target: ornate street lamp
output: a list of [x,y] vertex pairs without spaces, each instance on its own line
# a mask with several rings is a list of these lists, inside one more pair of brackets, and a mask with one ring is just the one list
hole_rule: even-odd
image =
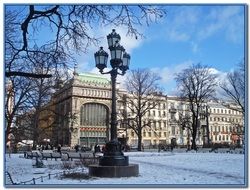
[[126,53],[124,48],[119,43],[121,38],[119,34],[116,33],[113,28],[111,35],[110,33],[107,37],[108,43],[111,57],[110,64],[112,68],[109,72],[102,72],[107,67],[108,53],[105,52],[101,46],[100,50],[94,54],[95,58],[96,66],[100,71],[101,74],[111,74],[112,94],[112,104],[111,121],[111,125],[110,129],[111,137],[110,141],[106,145],[106,150],[104,153],[103,157],[100,158],[99,163],[100,166],[127,166],[129,165],[128,161],[128,157],[124,155],[121,149],[121,145],[118,141],[117,136],[117,125],[116,100],[116,81],[117,75],[124,75],[129,68],[130,59],[130,55]]

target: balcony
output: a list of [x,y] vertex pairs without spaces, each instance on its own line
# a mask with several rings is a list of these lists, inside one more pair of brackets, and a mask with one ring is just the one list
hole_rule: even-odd
[[176,113],[177,111],[177,109],[173,107],[172,106],[169,110],[170,113]]

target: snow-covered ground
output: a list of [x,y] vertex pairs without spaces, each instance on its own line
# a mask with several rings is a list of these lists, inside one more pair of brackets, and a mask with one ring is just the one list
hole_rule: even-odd
[[[61,160],[43,160],[45,167],[43,168],[35,168],[31,165],[34,164],[35,160],[23,158],[23,155],[11,155],[11,159],[6,155],[5,161],[6,165],[5,171],[8,171],[11,175],[14,182],[17,183],[32,180],[32,178],[38,178],[41,176],[47,176],[42,179],[38,179],[34,182],[41,187],[45,186],[53,187],[57,186],[64,187],[62,186],[68,187],[68,185],[74,187],[84,186],[103,187],[104,184],[118,187],[123,185],[128,186],[154,187],[161,186],[169,187],[182,186],[203,186],[222,187],[226,186],[231,187],[238,187],[246,185],[246,166],[244,154],[214,153],[203,153],[185,152],[181,153],[175,152],[174,153],[168,152],[129,152],[124,155],[128,155],[130,163],[139,164],[139,177],[117,178],[100,178],[94,177],[87,179],[76,179],[62,178],[61,175],[51,175],[50,179],[48,178],[48,174],[54,174],[66,170]],[[83,168],[78,166],[74,169],[88,173],[88,168]],[[22,185],[22,187],[29,186],[31,185],[27,184],[26,185]],[[73,160],[71,164],[75,164]],[[32,184],[33,180],[29,183]]]

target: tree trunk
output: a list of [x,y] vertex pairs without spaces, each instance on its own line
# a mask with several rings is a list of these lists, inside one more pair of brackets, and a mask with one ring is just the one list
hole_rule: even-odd
[[138,151],[141,151],[142,139],[142,135],[141,130],[142,129],[138,130],[138,149],[137,147]]
[[197,128],[197,118],[196,120],[195,116],[193,116],[193,120],[192,127],[193,128],[192,133],[192,142],[191,149],[196,150],[197,150],[196,143]]

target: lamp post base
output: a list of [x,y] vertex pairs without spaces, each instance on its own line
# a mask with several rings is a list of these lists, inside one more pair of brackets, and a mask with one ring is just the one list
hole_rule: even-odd
[[127,166],[107,166],[93,165],[89,165],[89,174],[90,176],[99,177],[110,177],[114,178],[123,177],[137,177],[139,174],[139,165],[137,164],[130,164]]
[[114,140],[107,143],[106,144],[106,149],[103,156],[99,158],[99,165],[102,166],[128,166],[129,164],[128,156],[124,156],[124,155],[121,149],[121,144],[116,140]]

